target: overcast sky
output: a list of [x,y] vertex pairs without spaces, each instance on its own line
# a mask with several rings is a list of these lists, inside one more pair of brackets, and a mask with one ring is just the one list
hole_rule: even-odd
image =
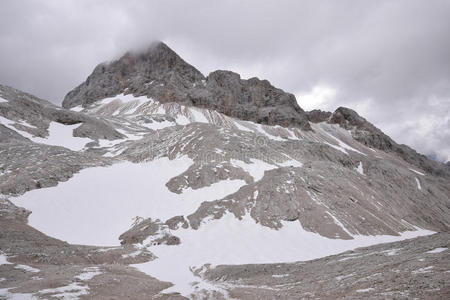
[[272,84],[296,95],[301,107],[307,110],[316,109],[333,110],[339,106],[346,106],[354,109],[398,142],[408,144],[422,153],[435,155],[442,161],[450,160],[450,1],[429,0],[381,1],[216,1],[171,1],[49,0],[41,1],[1,0],[0,5],[0,84],[6,84],[59,104],[67,92],[86,79],[96,64],[116,58],[128,50],[150,44],[154,40],[163,40],[186,60],[206,75],[216,69],[228,69],[238,72],[245,78],[256,76],[269,80]]

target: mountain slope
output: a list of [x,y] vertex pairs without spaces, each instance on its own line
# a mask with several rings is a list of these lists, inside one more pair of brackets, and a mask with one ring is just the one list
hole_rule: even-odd
[[[141,260],[108,259],[108,263],[129,264],[158,280],[152,293],[167,297],[167,293],[180,293],[194,298],[206,293],[215,298],[228,293],[213,275],[204,276],[199,273],[204,265],[293,262],[314,259],[361,247],[439,232],[448,232],[450,225],[450,190],[448,170],[399,145],[355,112],[342,107],[333,113],[315,111],[306,113],[297,106],[294,97],[258,79],[241,80],[237,74],[224,71],[213,72],[206,78],[162,43],[143,54],[128,54],[116,61],[98,66],[88,80],[67,95],[63,109],[10,87],[0,86],[0,192],[12,202],[5,202],[9,212],[16,215],[22,206],[32,212],[28,219],[29,225],[52,237],[74,244],[116,247],[127,258],[147,256]],[[46,243],[48,237],[42,236],[18,246],[14,239],[6,238],[0,247],[7,257],[20,254],[20,249]],[[24,284],[5,275],[7,288]],[[160,282],[172,282],[174,286],[162,291],[156,287],[169,286]],[[0,265],[0,277],[11,271]],[[19,225],[25,233],[33,231],[31,227]],[[38,296],[44,293],[35,290],[23,289]],[[61,266],[71,261],[66,257],[59,262]],[[147,85],[141,83],[149,80],[157,82]],[[69,275],[63,286],[70,284]],[[81,256],[90,254],[83,249]]]

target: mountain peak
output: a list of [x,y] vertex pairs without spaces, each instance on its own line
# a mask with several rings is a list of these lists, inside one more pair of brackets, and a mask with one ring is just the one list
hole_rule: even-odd
[[218,70],[213,72],[207,77],[191,65],[186,62],[164,43],[158,42],[149,46],[147,50],[142,52],[128,52],[117,60],[107,63],[99,64],[86,81],[67,94],[62,104],[66,109],[80,105],[86,107],[98,100],[122,94],[132,94],[136,96],[146,96],[162,103],[174,102],[189,106],[196,106],[215,110],[229,116],[268,125],[280,125],[286,127],[296,127],[307,130],[311,130],[305,112],[298,106],[295,96],[273,86],[266,80],[252,78],[247,80],[241,79],[239,74],[229,71]]
[[189,86],[205,77],[196,69],[187,63],[165,44],[160,41],[149,46],[146,51],[140,52],[129,51],[117,60],[107,63],[102,63],[97,66],[86,81],[67,94],[62,103],[63,107],[68,108],[79,105],[86,106],[100,99],[107,97],[111,97],[121,93],[130,93],[150,96],[148,97],[160,98],[165,92],[164,86],[170,85],[180,87]]

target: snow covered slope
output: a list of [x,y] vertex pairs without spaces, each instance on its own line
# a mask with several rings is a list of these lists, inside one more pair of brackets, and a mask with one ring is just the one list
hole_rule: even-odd
[[[362,145],[354,140],[350,132],[336,125],[325,123],[311,124],[313,131],[264,125],[232,118],[212,110],[184,106],[177,103],[161,103],[149,98],[121,94],[94,103],[84,108],[76,107],[71,110],[91,118],[100,118],[121,135],[111,140],[88,134],[82,138],[84,146],[76,148],[66,147],[84,156],[100,158],[98,167],[82,169],[93,165],[86,165],[68,181],[54,186],[33,190],[12,199],[15,204],[30,210],[29,224],[42,232],[70,243],[117,247],[121,242],[134,247],[137,255],[146,248],[159,258],[134,266],[157,279],[174,283],[165,293],[178,292],[188,296],[203,289],[221,292],[221,288],[200,280],[194,273],[205,265],[289,262],[319,258],[359,247],[430,234],[448,226],[447,195],[439,178],[423,173],[421,180],[428,190],[418,189],[417,169],[394,155]],[[63,135],[53,143],[65,146]],[[21,134],[8,120],[7,128]],[[58,125],[73,129],[82,125]],[[28,137],[33,144],[43,140]]]
[[[107,65],[99,65],[87,81],[68,94],[63,108],[14,89],[0,85],[0,224],[10,224],[0,230],[0,259],[14,262],[0,267],[0,273],[15,274],[6,278],[5,290],[0,280],[0,296],[17,294],[34,296],[63,295],[105,297],[127,285],[126,297],[198,297],[223,298],[236,289],[220,283],[216,277],[204,275],[223,271],[223,265],[290,263],[321,258],[356,248],[448,231],[450,227],[450,174],[438,164],[427,160],[409,148],[397,144],[353,111],[341,107],[333,113],[315,111],[306,113],[297,105],[293,96],[259,79],[242,80],[236,73],[217,71],[205,77],[162,45],[136,60],[141,64],[128,69],[132,55]],[[274,272],[273,282],[284,281],[279,273]],[[43,276],[42,284],[34,282],[31,276]],[[61,278],[55,278],[56,271],[61,272]]]

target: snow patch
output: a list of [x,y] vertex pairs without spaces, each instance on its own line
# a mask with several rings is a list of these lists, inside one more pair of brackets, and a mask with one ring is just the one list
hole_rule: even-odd
[[122,255],[122,258],[134,258],[138,256],[142,253],[142,250],[138,250],[136,251],[131,253],[125,254]]
[[152,123],[141,123],[140,125],[153,130],[159,130],[168,127],[177,125],[169,121],[165,120],[162,122],[153,121]]
[[427,253],[431,253],[429,254],[435,253],[439,253],[444,251],[448,249],[449,248],[438,247],[440,248],[436,248],[432,250],[425,252]]
[[207,118],[205,116],[202,109],[200,109],[192,107],[192,108],[189,109],[190,113],[192,114],[194,118],[194,122],[209,123]]
[[269,133],[264,130],[264,127],[268,125],[257,124],[259,123],[253,123],[252,125],[255,127],[256,131],[262,134],[268,138],[273,140],[280,141],[284,141],[286,140],[278,136],[273,135]]
[[49,135],[47,138],[35,137],[27,132],[17,129],[12,126],[15,123],[21,123],[19,122],[15,122],[0,116],[0,123],[10,129],[15,131],[25,137],[35,142],[49,145],[60,146],[76,151],[82,150],[86,143],[93,141],[89,138],[73,137],[73,130],[81,124],[67,125],[62,124],[55,122],[51,122],[48,129]]
[[1,97],[0,98],[0,103],[5,102],[5,103],[8,102],[9,102],[9,101]]
[[89,294],[89,287],[87,286],[82,285],[78,283],[71,283],[71,284],[64,286],[56,288],[50,289],[45,289],[38,292],[40,294],[45,295],[49,294],[53,297],[67,300],[78,299],[79,297],[80,296]]
[[[118,236],[128,230],[134,217],[139,216],[165,220],[178,215],[187,215],[193,213],[202,202],[220,199],[236,191],[246,183],[242,180],[225,180],[197,190],[185,189],[182,194],[176,194],[169,191],[165,184],[173,177],[187,170],[194,161],[184,156],[173,160],[162,158],[146,163],[134,164],[130,162],[123,162],[107,167],[98,167],[85,169],[74,175],[69,181],[60,183],[56,187],[52,187],[33,190],[11,200],[17,205],[33,211],[29,218],[29,225],[51,236],[75,244],[83,244],[103,246],[112,246],[119,245]],[[108,226],[99,226],[99,224],[108,224]]]
[[176,284],[163,292],[179,292],[187,296],[196,289],[191,282],[197,282],[201,279],[193,275],[191,268],[209,263],[213,265],[228,264],[245,264],[268,263],[291,262],[314,259],[340,253],[349,250],[385,242],[390,242],[434,233],[426,230],[421,230],[404,232],[400,237],[392,236],[366,236],[354,235],[352,240],[329,239],[318,234],[304,230],[299,222],[282,222],[283,227],[277,230],[257,224],[248,214],[239,220],[232,214],[227,214],[220,219],[213,219],[206,224],[202,224],[198,230],[188,229],[181,229],[171,232],[181,239],[181,244],[174,246],[162,245],[152,246],[149,250],[155,254],[158,258],[150,262],[132,265],[142,271],[161,280]]
[[303,165],[302,163],[296,160],[292,159],[279,163],[277,163],[278,166],[283,167],[302,167]]
[[356,169],[360,174],[365,175],[364,172],[362,162],[359,162],[359,163]]
[[73,136],[73,130],[80,126],[80,124],[68,125],[61,124],[56,122],[51,122],[48,130],[50,135],[46,138],[35,137],[31,138],[34,142],[45,144],[49,145],[60,146],[67,148],[74,151],[78,151],[83,149],[86,144],[92,141],[92,140],[88,138],[76,137]]
[[25,131],[20,130],[12,126],[15,123],[21,123],[19,122],[15,122],[4,117],[0,116],[0,124],[8,128],[9,129],[14,131],[26,138],[31,139],[33,139],[33,136],[27,132]]
[[342,228],[342,230],[348,234],[348,235],[352,237],[353,235],[352,233],[348,231],[344,225],[333,215],[329,212],[327,211],[326,213],[331,217],[332,217],[333,220],[335,224]]
[[425,174],[416,170],[410,168],[408,169],[414,172],[419,175],[424,176],[425,176]]
[[339,139],[328,133],[324,131],[326,134],[337,142],[339,146],[337,146],[345,151],[343,152],[347,152],[345,150],[349,150],[356,152],[365,156],[366,156],[366,154],[348,145]]
[[430,266],[422,268],[412,271],[411,273],[414,274],[419,274],[433,272],[431,271],[434,267],[433,266]]
[[1,252],[0,253],[0,265],[13,264],[9,262],[8,263],[7,256]]
[[242,131],[253,132],[253,131],[249,129],[249,128],[245,126],[240,124],[240,121],[233,119],[231,120],[233,120],[233,124],[237,129]]
[[102,272],[100,272],[98,267],[88,267],[83,269],[83,273],[82,273],[75,277],[76,278],[83,281],[87,281],[98,275],[102,274]]
[[69,109],[76,112],[79,112],[85,109],[80,105],[78,106],[76,106]]
[[369,292],[374,290],[374,288],[368,288],[364,289],[360,289],[356,290],[356,292],[361,293]]
[[254,179],[255,182],[261,180],[264,175],[264,171],[273,169],[278,167],[275,165],[269,164],[261,160],[255,159],[250,159],[251,163],[249,164],[242,161],[241,160],[231,159],[230,162],[233,166],[241,168],[245,171],[249,173]]
[[0,289],[0,297],[1,299],[16,300],[38,300],[39,298],[34,296],[30,293],[10,293],[9,290],[14,288],[3,288],[5,289]]
[[422,190],[421,184],[418,178],[416,177],[415,179],[417,184],[417,188],[420,190]]
[[41,271],[40,270],[27,265],[25,265],[19,264],[15,266],[15,269],[19,269],[23,270],[27,272],[37,273]]
[[280,278],[287,277],[291,274],[275,274],[271,276],[274,278]]

